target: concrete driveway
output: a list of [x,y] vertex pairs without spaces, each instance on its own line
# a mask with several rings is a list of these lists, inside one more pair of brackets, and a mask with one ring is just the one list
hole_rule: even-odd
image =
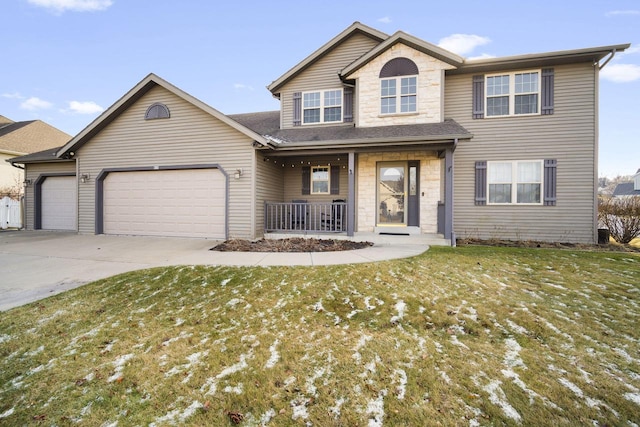
[[0,311],[10,309],[93,281],[129,271],[161,266],[178,265],[222,265],[245,266],[298,265],[313,266],[370,262],[414,256],[428,249],[430,242],[428,237],[362,235],[360,239],[374,242],[375,246],[364,249],[340,252],[296,253],[246,253],[209,251],[220,241],[200,239],[128,236],[82,235],[72,232],[22,231],[4,231],[0,232]]

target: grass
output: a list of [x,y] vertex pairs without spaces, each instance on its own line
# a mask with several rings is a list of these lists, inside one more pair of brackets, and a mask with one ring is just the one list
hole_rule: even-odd
[[244,268],[191,266],[160,268],[124,274],[0,314],[0,425],[208,425],[285,426],[470,425],[637,425],[640,421],[640,257],[635,254],[467,246],[456,248],[434,248],[417,258],[370,264],[323,267]]

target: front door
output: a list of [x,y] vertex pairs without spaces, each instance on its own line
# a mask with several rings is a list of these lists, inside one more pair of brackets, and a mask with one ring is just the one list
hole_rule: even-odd
[[407,213],[405,207],[405,202],[407,191],[407,181],[406,177],[407,167],[407,162],[379,162],[377,170],[377,205],[378,209],[377,220],[377,226],[402,226],[407,224]]

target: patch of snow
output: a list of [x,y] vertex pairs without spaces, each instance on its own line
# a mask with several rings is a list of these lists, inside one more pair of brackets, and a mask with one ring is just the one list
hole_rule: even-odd
[[0,335],[0,344],[1,344],[8,341],[12,338],[12,336],[4,334],[2,335]]
[[522,421],[519,413],[509,404],[503,391],[500,386],[501,382],[497,380],[494,380],[484,387],[483,388],[489,395],[490,402],[502,409],[506,416],[518,422]]
[[447,384],[451,384],[452,382],[451,378],[449,377],[445,371],[440,371],[440,374],[443,379]]
[[463,343],[458,340],[457,335],[451,335],[450,339],[451,339],[452,344],[466,349],[469,350],[469,347],[467,346]]
[[219,380],[236,372],[238,372],[248,367],[247,359],[251,359],[253,356],[252,350],[250,350],[249,353],[240,355],[240,360],[239,362],[224,369],[220,373],[214,377],[208,379],[199,390],[203,392],[208,389],[204,395],[212,395],[216,393],[217,389],[217,385]]
[[107,382],[112,382],[117,380],[120,378],[126,362],[133,358],[135,356],[132,354],[124,354],[126,355],[118,356],[113,363],[115,370],[113,375],[107,379]]
[[220,286],[224,287],[225,286],[232,280],[231,278],[227,278],[227,279],[222,280],[220,284]]
[[265,366],[266,370],[274,367],[280,358],[280,356],[277,350],[277,347],[279,343],[279,339],[276,339],[272,345],[269,348],[270,353],[270,357],[266,363]]
[[322,312],[325,311],[325,310],[322,304],[322,300],[316,302],[312,307],[314,311],[318,312]]
[[100,427],[117,427],[118,423],[117,419],[116,421],[112,422],[107,422],[103,423]]
[[515,323],[509,319],[507,319],[506,322],[511,329],[512,330],[517,333],[523,335],[528,335],[529,331],[525,328]]
[[13,407],[0,414],[0,418],[6,418],[13,414],[15,410],[15,407]]
[[175,337],[163,342],[162,341],[162,346],[168,346],[172,343],[177,341],[181,339],[191,338],[193,334],[182,331],[179,335],[178,337]]
[[381,427],[383,424],[384,414],[385,416],[384,407],[384,399],[387,394],[387,390],[383,388],[379,393],[377,398],[369,401],[367,405],[366,413],[369,415],[368,427]]
[[625,393],[624,396],[624,398],[637,404],[640,405],[640,393]]
[[234,393],[240,395],[243,393],[243,383],[239,383],[238,385],[234,387],[228,386],[223,390],[226,393]]
[[44,344],[36,349],[30,352],[25,353],[25,356],[34,356],[40,353],[45,350]]
[[62,310],[58,310],[51,315],[47,317],[42,318],[38,320],[38,324],[41,325],[44,323],[48,322],[53,319],[62,315],[66,314],[66,311]]
[[234,298],[229,301],[228,301],[226,305],[232,308],[234,308],[244,300],[241,298]]
[[522,349],[516,340],[512,338],[507,338],[505,341],[505,345],[507,349],[504,359],[504,363],[507,367],[512,368],[519,366],[525,367],[524,363],[519,356],[519,354]]
[[323,376],[326,372],[326,367],[318,368],[316,367],[314,374],[311,377],[307,378],[306,383],[307,393],[315,397],[317,397],[317,388],[314,384],[317,379]]
[[276,415],[276,413],[275,409],[271,408],[263,414],[262,414],[260,418],[259,423],[260,426],[264,426],[270,422]]
[[306,404],[309,403],[305,400],[299,399],[294,399],[290,404],[292,408],[293,413],[292,415],[292,419],[295,420],[299,418],[304,420],[308,419],[309,415]]
[[180,326],[185,323],[185,320],[181,318],[177,318],[176,321],[176,322],[174,326]]
[[407,375],[405,371],[401,369],[397,369],[393,371],[397,376],[399,384],[396,390],[397,391],[396,395],[399,400],[403,400],[405,396],[406,391],[407,379]]
[[174,425],[175,425],[177,420],[179,424],[180,423],[184,423],[186,420],[188,418],[195,414],[197,410],[203,407],[202,403],[195,401],[182,412],[178,409],[169,412],[165,415],[161,417],[157,417],[155,421],[148,425],[151,427],[155,427],[164,423],[168,423]]
[[362,312],[362,310],[355,309],[345,316],[349,319],[350,319],[358,313]]
[[370,335],[362,334],[354,350],[354,355],[353,353],[352,358],[356,360],[357,363],[361,362],[362,357],[359,351],[365,344],[373,338]]
[[393,316],[390,320],[392,324],[397,324],[404,316],[404,315],[406,308],[406,304],[402,299],[395,304],[395,308],[398,313],[397,315]]
[[342,397],[337,400],[335,405],[330,407],[329,408],[329,412],[334,415],[335,418],[338,418],[341,414],[341,408],[344,403],[345,403],[345,399]]
[[631,363],[635,362],[635,359],[628,354],[624,349],[618,348],[614,348],[613,350],[622,357],[624,358],[627,363]]

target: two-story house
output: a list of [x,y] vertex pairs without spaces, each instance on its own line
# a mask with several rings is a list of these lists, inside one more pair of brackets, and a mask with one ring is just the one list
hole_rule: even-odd
[[[252,238],[285,232],[302,234],[341,233],[351,236],[361,233],[432,234],[449,243],[460,237],[595,243],[597,223],[598,71],[611,56],[628,48],[629,44],[471,61],[401,31],[391,36],[356,22],[267,86],[280,103],[280,111],[225,115],[151,73],[58,151],[13,158],[12,163],[25,164],[30,185],[27,189],[28,229],[70,229],[85,233],[128,234],[222,238]],[[68,204],[54,203],[57,191],[74,195]]]

